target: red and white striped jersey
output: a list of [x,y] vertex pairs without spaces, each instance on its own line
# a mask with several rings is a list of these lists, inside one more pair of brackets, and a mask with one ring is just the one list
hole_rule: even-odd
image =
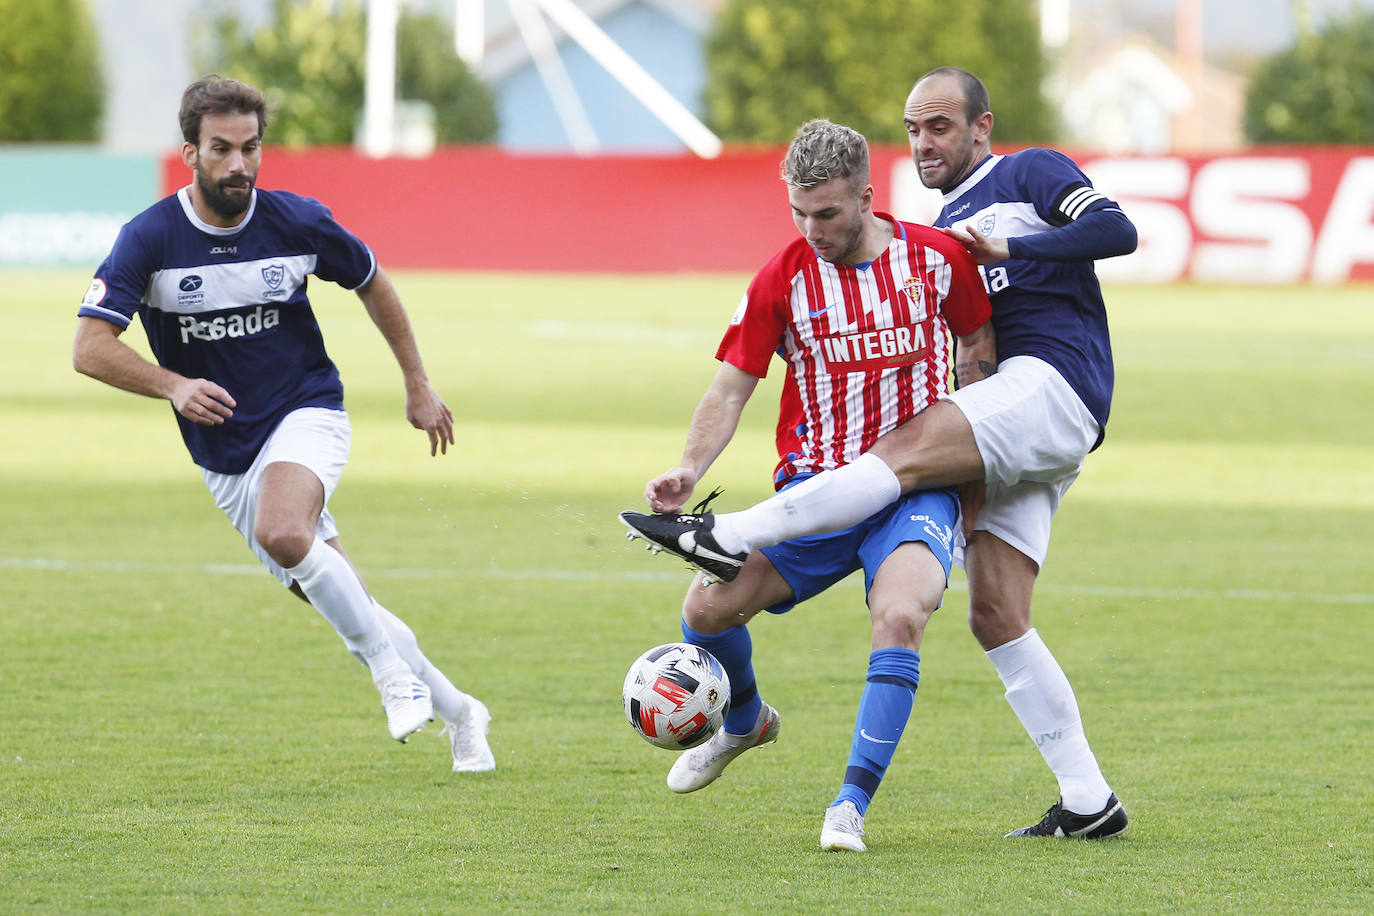
[[785,248],[756,274],[717,351],[717,357],[756,377],[765,377],[774,353],[787,363],[777,430],[778,465],[774,483],[779,486],[793,476],[843,466],[870,448],[879,437],[909,419],[948,391],[950,332],[962,337],[978,329],[990,317],[990,305],[976,267],[960,244],[937,230],[876,214],[894,224],[894,237],[884,254],[861,267],[824,261],[800,238]]

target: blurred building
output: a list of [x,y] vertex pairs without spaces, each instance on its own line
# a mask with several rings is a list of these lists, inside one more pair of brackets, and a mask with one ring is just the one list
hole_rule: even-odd
[[1048,93],[1058,106],[1066,145],[1112,153],[1210,152],[1236,150],[1244,146],[1242,123],[1245,99],[1245,79],[1238,74],[1204,63],[1195,80],[1172,52],[1163,49],[1145,36],[1133,36],[1115,45],[1086,53],[1066,61]]
[[[1123,151],[1220,150],[1238,146],[1245,71],[1257,58],[1289,46],[1301,27],[1319,28],[1328,18],[1374,4],[1374,0],[1039,0],[1054,76],[1046,89],[1067,131],[1064,144]],[[479,23],[480,38],[458,35],[476,69],[496,91],[502,147],[528,151],[674,152],[686,148],[682,140],[549,13],[557,6],[577,8],[685,111],[704,119],[705,41],[713,16],[726,0],[399,0],[403,4],[456,17],[463,9]],[[272,0],[90,0],[101,36],[109,95],[103,143],[118,152],[154,152],[179,144],[173,115],[182,89],[193,77],[192,33],[219,10],[232,8],[246,24],[262,24],[270,15]]]
[[[686,144],[533,0],[480,0],[481,42],[466,41],[480,50],[474,69],[494,88],[501,127],[498,143],[514,150],[560,152],[581,147],[607,151],[679,151]],[[174,116],[183,89],[196,75],[192,57],[196,31],[228,5],[222,0],[90,0],[104,54],[108,94],[103,145],[121,152],[158,152],[180,143]],[[693,116],[702,117],[701,93],[705,83],[704,41],[714,12],[723,0],[562,0],[579,10]],[[246,25],[257,26],[270,20],[271,0],[236,0],[231,7]],[[461,0],[401,0],[401,4],[454,16]],[[555,53],[540,56],[541,40]]]
[[[497,100],[500,145],[519,151],[590,151],[658,152],[683,150],[685,143],[675,133],[583,46],[552,20],[535,10],[539,24],[532,27],[513,17],[507,0],[486,0],[490,14],[487,44],[477,71],[492,87]],[[705,115],[702,93],[706,82],[704,43],[714,11],[722,0],[579,0],[578,6],[620,48],[689,112],[701,120]]]

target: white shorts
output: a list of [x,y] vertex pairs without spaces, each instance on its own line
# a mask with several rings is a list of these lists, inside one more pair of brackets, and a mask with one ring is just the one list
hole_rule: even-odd
[[[970,422],[985,468],[987,499],[975,522],[975,530],[987,530],[1041,565],[1048,551],[1052,517],[1099,436],[1100,426],[1059,372],[1041,359],[1018,355],[1001,362],[995,375],[952,393],[945,398],[955,404]],[[956,537],[955,562],[962,567],[964,541],[961,534]]]
[[349,455],[351,440],[351,428],[346,411],[324,408],[301,408],[287,414],[277,426],[247,471],[236,475],[216,473],[202,468],[203,477],[218,507],[223,510],[262,563],[288,588],[294,579],[270,557],[254,536],[254,525],[262,474],[269,463],[284,462],[300,464],[313,472],[323,484],[326,504],[317,522],[316,533],[324,541],[338,536],[338,531],[327,504],[338,484]]

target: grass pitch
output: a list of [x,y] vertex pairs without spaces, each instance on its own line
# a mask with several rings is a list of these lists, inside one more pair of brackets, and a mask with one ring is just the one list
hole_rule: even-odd
[[[399,372],[355,299],[321,283],[314,294],[354,421],[354,458],[332,503],[347,546],[379,598],[414,626],[431,658],[492,708],[496,773],[454,775],[433,727],[403,747],[388,739],[374,689],[324,621],[265,574],[214,506],[179,443],[167,405],[110,390],[70,371],[69,346],[84,274],[6,271],[10,345],[0,373],[0,603],[0,912],[443,912],[463,913],[1010,912],[1365,913],[1374,907],[1374,793],[1371,789],[1374,472],[1374,316],[1367,289],[1123,288],[1108,290],[1118,361],[1118,390],[1108,438],[1066,500],[1038,591],[1035,621],[1072,679],[1095,752],[1133,817],[1129,833],[1109,843],[1003,841],[1003,831],[1035,820],[1056,795],[1053,780],[1003,700],[997,678],[966,629],[960,579],[925,634],[922,688],[904,741],[868,816],[868,855],[822,854],[816,847],[822,813],[840,782],[869,643],[861,590],[852,580],[782,618],[759,619],[753,628],[760,689],[785,715],[781,741],[743,758],[711,789],[678,798],[662,784],[671,756],[636,739],[618,708],[624,669],[643,648],[677,638],[676,613],[689,573],[624,543],[614,512],[639,505],[643,481],[677,461],[690,412],[716,369],[711,353],[747,278],[398,274],[432,377],[458,415],[458,450],[436,460],[403,418]],[[767,493],[777,377],[762,385],[735,441],[705,484],[726,486],[723,508],[739,507]]]

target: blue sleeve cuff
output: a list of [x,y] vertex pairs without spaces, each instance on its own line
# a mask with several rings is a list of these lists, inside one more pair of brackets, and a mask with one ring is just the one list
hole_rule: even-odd
[[1137,245],[1137,234],[1134,226],[1121,210],[1111,206],[1089,211],[1068,224],[1036,234],[1009,238],[1008,245],[1011,258],[1038,261],[1082,261],[1095,260],[1132,253]]

